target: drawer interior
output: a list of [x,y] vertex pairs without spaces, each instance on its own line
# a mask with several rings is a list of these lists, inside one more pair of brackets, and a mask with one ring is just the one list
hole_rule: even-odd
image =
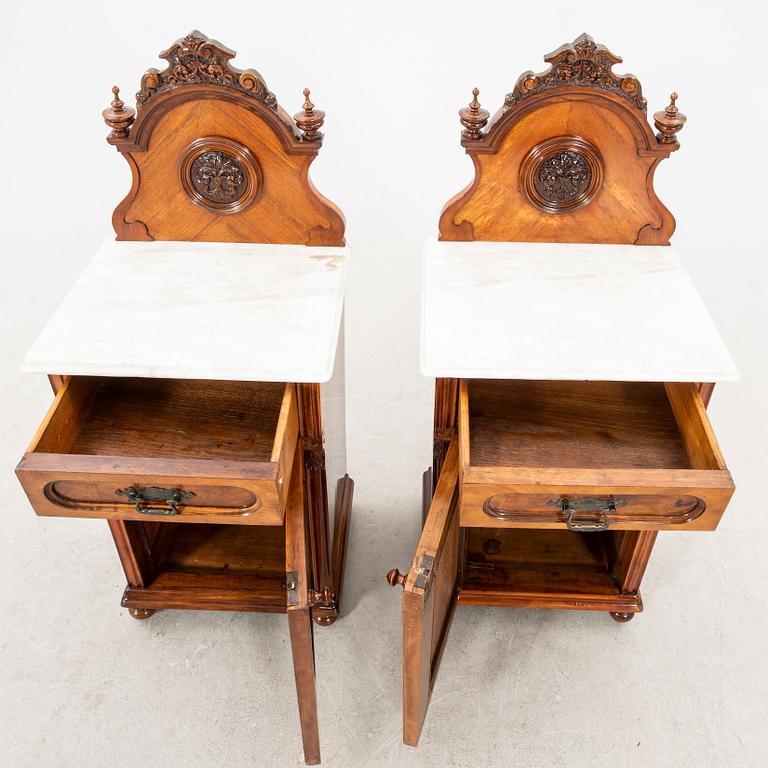
[[282,383],[238,382],[136,378],[104,378],[76,377],[70,381],[67,413],[47,423],[34,449],[39,452],[110,456],[138,456],[156,458],[231,460],[269,462],[271,458],[286,385]]
[[469,435],[469,457],[472,466],[615,468],[652,468],[689,469],[691,462],[664,384],[654,383],[544,381],[468,380]]

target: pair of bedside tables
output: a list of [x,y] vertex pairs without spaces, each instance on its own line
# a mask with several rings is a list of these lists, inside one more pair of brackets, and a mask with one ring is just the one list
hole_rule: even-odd
[[[138,619],[167,608],[285,612],[288,617],[305,759],[320,760],[312,624],[331,625],[339,614],[354,486],[346,474],[343,306],[347,261],[343,216],[311,184],[307,171],[321,144],[323,115],[308,99],[292,120],[257,72],[231,67],[234,52],[194,31],[161,54],[169,67],[144,73],[135,113],[118,95],[104,114],[112,142],[132,167],[133,186],[112,217],[119,242],[104,243],[27,356],[25,369],[50,375],[56,398],[16,471],[38,515],[107,519],[128,583],[121,603]],[[619,59],[585,35],[548,56],[549,71],[523,74],[493,119],[474,96],[460,116],[476,179],[442,211],[439,239],[425,247],[422,324],[422,370],[436,380],[433,466],[424,474],[423,531],[408,573],[389,572],[388,581],[403,586],[404,741],[417,744],[456,604],[603,610],[624,622],[642,609],[639,587],[659,530],[714,530],[734,489],[705,410],[714,382],[736,379],[735,367],[669,241],[675,221],[653,192],[654,168],[674,150],[684,121],[674,103],[656,115],[653,135],[638,79],[612,73]]]

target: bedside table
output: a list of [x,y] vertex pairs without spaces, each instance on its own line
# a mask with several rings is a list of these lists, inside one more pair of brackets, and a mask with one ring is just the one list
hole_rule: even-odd
[[643,609],[639,588],[659,531],[714,530],[735,489],[705,409],[715,381],[734,381],[739,375],[708,313],[668,240],[675,222],[653,191],[653,174],[658,163],[679,147],[676,136],[685,121],[672,99],[668,108],[654,116],[658,134],[651,132],[638,79],[611,71],[620,59],[585,35],[545,57],[551,68],[540,74],[524,73],[493,118],[479,105],[477,88],[468,107],[461,110],[462,144],[474,162],[474,182],[448,202],[440,217],[440,241],[428,240],[423,261],[421,373],[436,378],[433,467],[424,474],[421,538],[409,571],[390,570],[387,581],[403,586],[403,734],[406,744],[417,745],[456,605],[460,604],[604,611],[623,623]]
[[[56,396],[16,471],[38,515],[107,519],[128,582],[121,602],[135,619],[146,619],[159,609],[262,611],[287,614],[306,763],[320,762],[312,623],[332,624],[339,611],[354,484],[346,473],[343,310],[348,249],[344,245],[344,217],[312,185],[307,171],[322,143],[323,112],[315,110],[305,89],[303,108],[292,120],[255,70],[238,70],[229,65],[234,52],[194,31],[160,54],[168,63],[166,70],[149,69],[142,78],[135,111],[123,103],[115,86],[111,106],[102,114],[111,131],[108,140],[128,161],[134,184],[112,217],[119,242],[104,242],[26,357],[24,370],[49,374]],[[335,509],[332,534],[328,509]]]

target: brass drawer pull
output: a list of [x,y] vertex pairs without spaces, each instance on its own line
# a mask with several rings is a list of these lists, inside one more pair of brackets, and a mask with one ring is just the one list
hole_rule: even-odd
[[[140,514],[170,516],[180,514],[183,503],[197,494],[179,489],[167,489],[155,487],[138,488],[131,487],[115,490],[117,495],[126,496],[130,502],[135,505],[135,511]],[[158,507],[150,506],[149,502],[159,502],[168,506]]]
[[567,515],[566,522],[566,526],[570,531],[587,532],[597,532],[607,530],[610,526],[608,515],[616,512],[615,502],[612,500],[607,501],[607,506],[599,510],[595,510],[595,514],[602,514],[602,520],[595,522],[580,520],[574,520],[574,513],[578,511],[572,507],[568,499],[562,499],[561,504],[562,512]]

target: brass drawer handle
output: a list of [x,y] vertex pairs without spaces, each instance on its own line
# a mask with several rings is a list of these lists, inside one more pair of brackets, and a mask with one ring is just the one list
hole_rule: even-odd
[[[184,491],[178,488],[172,489],[167,489],[155,487],[149,487],[143,488],[132,487],[115,490],[117,495],[126,496],[130,502],[134,504],[136,513],[140,514],[170,516],[180,514],[182,505],[189,499],[196,496],[195,492]],[[167,506],[162,507],[150,506],[150,502],[159,502]]]
[[602,514],[602,520],[595,522],[574,520],[573,516],[577,510],[571,507],[568,499],[562,499],[561,504],[562,512],[567,515],[566,522],[566,526],[570,531],[587,532],[596,532],[608,530],[610,523],[607,515],[617,512],[614,500],[607,501],[607,506],[599,510],[596,510],[596,514]]

